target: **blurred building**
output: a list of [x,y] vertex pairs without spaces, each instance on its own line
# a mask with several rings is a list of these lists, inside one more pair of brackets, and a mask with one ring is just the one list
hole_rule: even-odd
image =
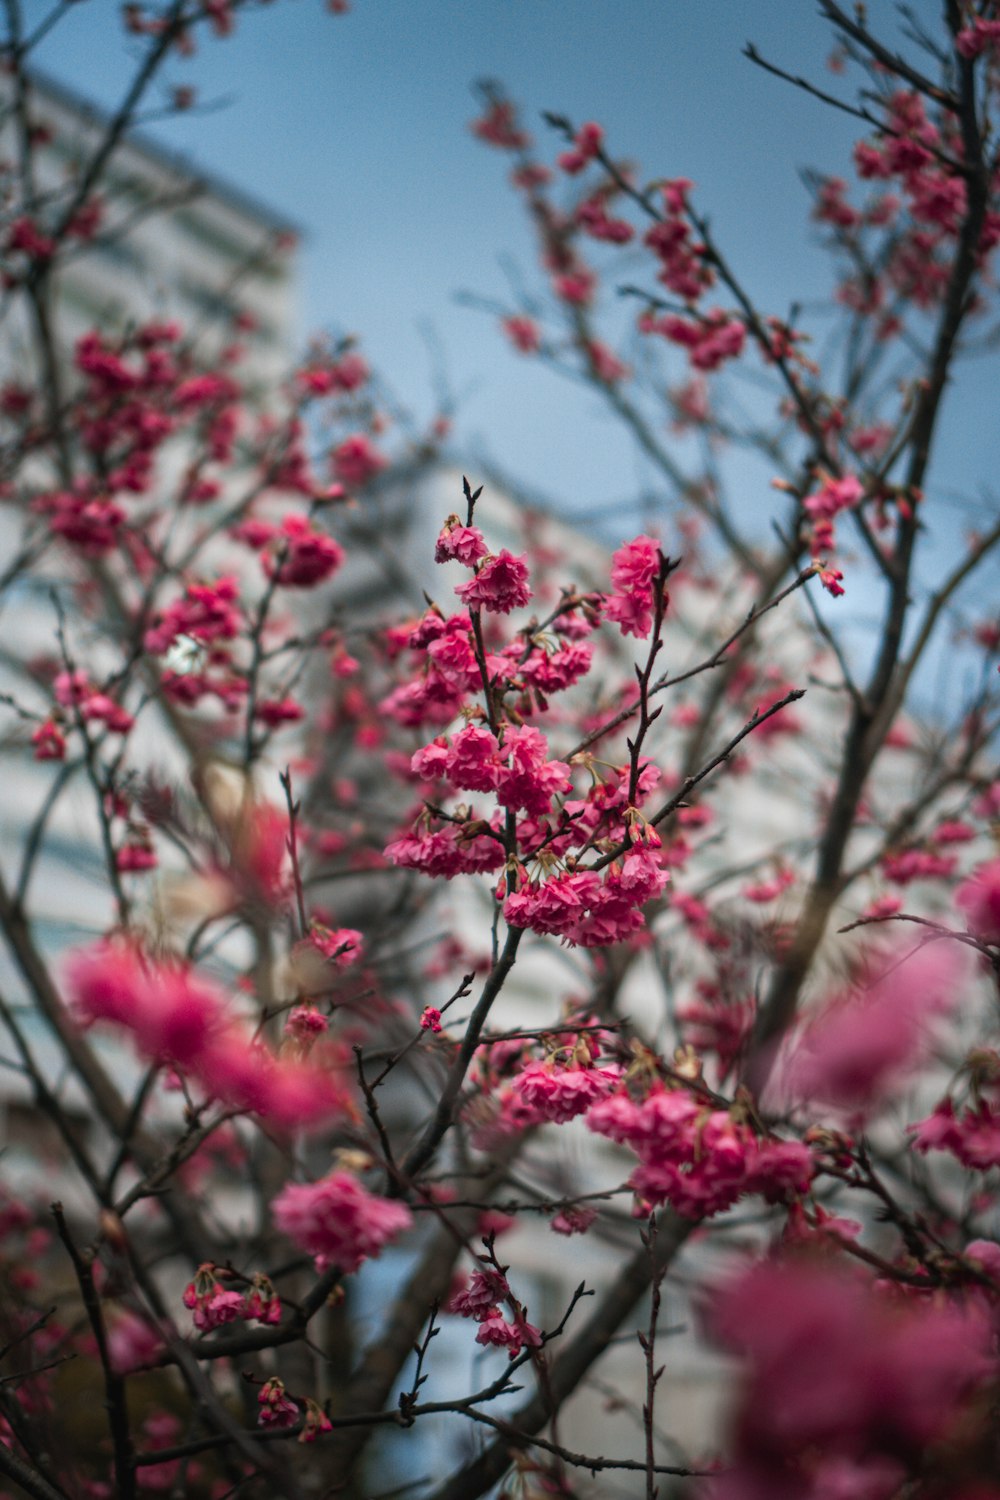
[[[236,342],[242,346],[241,377],[251,391],[266,394],[287,370],[295,335],[298,229],[285,216],[139,133],[129,133],[116,146],[98,180],[100,214],[90,237],[75,237],[53,276],[50,322],[65,381],[71,380],[73,345],[83,332],[96,327],[110,335],[152,318],[178,321],[207,357]],[[0,800],[0,868],[10,890],[17,891],[24,853],[37,827],[40,851],[25,896],[46,951],[55,954],[99,931],[109,919],[104,863],[91,790],[78,781],[47,805],[62,768],[36,762],[27,751],[28,724],[0,708],[0,752],[3,756],[4,793]],[[100,110],[58,82],[35,75],[31,80],[27,108],[34,140],[34,203],[41,223],[71,201],[74,187],[104,143],[111,122]],[[0,691],[32,709],[47,710],[24,664],[57,650],[53,599],[72,565],[64,553],[49,552],[44,567],[9,582],[0,596]],[[45,1148],[46,1137],[26,1083],[4,1069],[0,1089],[0,1129],[7,1144],[8,1169]],[[0,327],[0,385],[25,379],[39,366],[22,296],[9,298]],[[0,575],[31,545],[34,519],[21,505],[0,504]],[[19,154],[13,83],[0,78],[0,170],[11,175]],[[23,1018],[40,1056],[58,1077],[61,1054],[37,1017]],[[13,999],[19,988],[7,955],[0,955],[0,979]],[[39,461],[39,485],[53,483]]]
[[[100,213],[91,238],[81,239],[58,273],[53,314],[58,339],[68,347],[83,330],[97,326],[109,332],[150,317],[175,318],[213,349],[236,338],[246,347],[244,368],[260,385],[280,377],[287,365],[295,328],[296,269],[294,252],[299,230],[289,219],[228,182],[207,174],[186,157],[170,152],[143,133],[129,132],[116,146],[100,176],[97,191]],[[32,79],[28,110],[35,135],[35,191],[39,204],[62,204],[100,147],[112,122],[102,111],[60,83],[36,74]],[[17,160],[17,123],[12,112],[11,83],[0,80],[0,152],[8,161]],[[25,329],[5,329],[0,340],[0,367],[17,357]]]

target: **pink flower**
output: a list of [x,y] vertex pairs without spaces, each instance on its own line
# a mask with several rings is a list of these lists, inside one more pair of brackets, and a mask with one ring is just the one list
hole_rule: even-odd
[[78,1014],[86,1025],[103,1019],[126,1025],[131,1020],[146,982],[146,971],[136,949],[125,945],[100,944],[91,949],[79,951],[72,956],[67,967],[67,983]]
[[597,872],[584,870],[552,877],[537,886],[527,886],[508,896],[504,906],[504,916],[509,925],[530,928],[537,932],[564,936],[598,900],[601,882]]
[[[347,1102],[341,1085],[328,1057],[317,1058],[315,1050],[308,1060],[284,1055],[277,1058],[262,1048],[256,1053],[257,1065],[248,1078],[249,1094],[241,1093],[239,1065],[233,1053],[237,1044],[247,1053],[246,1035],[231,1032],[227,1058],[214,1057],[210,1066],[206,1063],[202,1077],[203,1085],[241,1107],[250,1108],[267,1120],[272,1129],[288,1134],[316,1128],[345,1113]],[[223,1091],[226,1062],[230,1068],[231,1094]]]
[[307,517],[295,514],[286,517],[272,541],[264,559],[264,569],[268,576],[284,587],[311,587],[331,576],[340,566],[343,560],[343,550],[333,538],[315,528]]
[[277,1377],[271,1377],[265,1381],[258,1395],[258,1402],[260,1406],[258,1421],[260,1425],[278,1428],[292,1427],[298,1422],[300,1413],[298,1404],[288,1396],[283,1382]]
[[542,1346],[542,1337],[540,1331],[521,1316],[511,1323],[507,1322],[498,1308],[492,1308],[481,1321],[476,1337],[476,1342],[482,1345],[506,1349],[510,1359],[515,1358],[524,1347],[535,1348]]
[[947,1151],[970,1170],[984,1171],[1000,1164],[1000,1117],[985,1100],[976,1108],[970,1108],[956,1115],[951,1099],[946,1096],[926,1119],[908,1127],[915,1149],[925,1153],[930,1150]]
[[640,1104],[623,1092],[611,1094],[591,1109],[587,1122],[590,1129],[621,1144],[628,1144],[637,1151],[680,1149],[689,1128],[700,1114],[698,1106],[686,1089],[653,1089]]
[[852,229],[861,222],[862,215],[846,201],[847,183],[839,177],[829,177],[822,180],[819,186],[812,216],[819,222],[829,224],[839,229]]
[[902,898],[894,895],[886,894],[872,900],[861,915],[867,919],[893,916],[902,909],[903,903]]
[[690,227],[686,219],[688,190],[694,185],[687,178],[664,182],[661,187],[664,217],[645,233],[644,242],[660,261],[659,280],[678,296],[691,303],[698,301],[703,293],[714,283],[714,272],[706,262],[704,246],[692,241]]
[[306,1128],[344,1110],[344,1098],[331,1067],[310,1065],[293,1058],[276,1058],[261,1045],[254,1045],[248,1032],[233,1019],[225,995],[208,982],[184,966],[153,962],[131,946],[108,943],[74,953],[67,966],[67,981],[76,1012],[85,1024],[108,1020],[131,1031],[141,1052],[152,1061],[173,1063],[196,1079],[209,1096],[223,1099],[233,1107],[265,1114],[280,1131]]
[[333,1430],[331,1420],[312,1398],[306,1398],[305,1420],[302,1432],[297,1440],[301,1443],[314,1443],[320,1435]]
[[506,1299],[510,1294],[510,1289],[504,1276],[493,1268],[487,1267],[473,1272],[466,1287],[453,1295],[448,1302],[447,1311],[480,1321],[497,1312],[496,1304]]
[[877,423],[869,427],[858,427],[850,434],[849,441],[852,448],[857,454],[872,453],[878,454],[884,450],[892,436],[892,427],[886,423]]
[[[908,1474],[920,1475],[925,1447],[946,1437],[986,1372],[987,1323],[979,1311],[915,1300],[901,1306],[883,1297],[864,1280],[844,1274],[825,1263],[791,1258],[760,1263],[728,1285],[718,1297],[712,1319],[717,1337],[748,1363],[732,1427],[736,1439],[732,1465],[716,1487],[723,1500],[761,1500],[778,1495],[813,1500],[832,1495],[869,1496],[884,1500],[897,1493]],[[834,1470],[853,1471],[848,1488],[833,1480]]]
[[613,556],[611,571],[612,594],[606,599],[605,612],[607,618],[618,624],[623,634],[645,639],[652,625],[653,585],[660,568],[660,549],[655,540],[645,535],[640,535],[623,545]]
[[743,887],[742,892],[744,898],[757,904],[767,904],[777,899],[795,880],[794,874],[789,871],[782,871],[771,879],[749,883]]
[[332,453],[332,461],[334,472],[338,480],[352,488],[361,488],[365,485],[387,466],[388,460],[374,446],[365,434],[355,434],[345,439]]
[[931,1021],[955,1005],[962,972],[954,950],[938,943],[895,956],[873,980],[856,990],[834,996],[806,1025],[787,1065],[784,1086],[790,1097],[814,1104],[825,1103],[866,1116],[883,1103],[886,1095],[927,1050]]
[[717,308],[705,315],[695,318],[687,318],[674,314],[658,316],[652,313],[643,314],[639,320],[639,330],[644,333],[657,333],[687,349],[689,361],[694,369],[707,372],[715,370],[727,359],[738,357],[745,344],[746,329],[743,323]]
[[346,967],[358,961],[361,955],[363,943],[362,935],[358,930],[345,928],[332,929],[315,920],[310,925],[307,941],[323,956],[338,967]]
[[449,748],[447,740],[444,736],[438,736],[432,743],[416,751],[410,759],[410,768],[413,774],[424,780],[433,781],[443,778],[449,757]]
[[843,510],[854,508],[862,498],[864,493],[863,486],[856,476],[848,474],[839,479],[826,476],[819,490],[807,496],[803,502],[803,508],[812,519],[833,519]]
[[254,717],[271,727],[276,728],[284,724],[299,722],[305,717],[306,712],[304,706],[291,696],[280,699],[259,699],[255,706]]
[[594,122],[587,122],[575,133],[573,149],[563,153],[557,159],[559,167],[565,172],[572,175],[581,172],[588,162],[594,159],[602,147],[604,134],[602,126]]
[[710,1109],[682,1089],[655,1087],[640,1104],[618,1091],[590,1108],[586,1123],[593,1130],[631,1148],[641,1161],[629,1180],[638,1195],[641,1210],[669,1201],[676,1210],[687,1217],[700,1218],[726,1210],[746,1192],[760,1193],[770,1201],[782,1201],[806,1191],[813,1173],[811,1154],[800,1142],[756,1138],[748,1126],[734,1120],[727,1111]]
[[121,945],[101,944],[73,955],[67,967],[67,977],[78,1014],[87,1024],[104,1019],[128,1026],[134,1033],[141,1048],[150,1058],[168,1059],[184,1066],[198,1063],[211,1037],[225,1023],[226,1001],[218,990],[183,967],[160,966],[144,959],[136,949]]
[[280,1299],[269,1278],[262,1273],[256,1273],[253,1279],[251,1288],[245,1299],[244,1318],[249,1321],[254,1321],[267,1325],[275,1325],[281,1322],[281,1304]]
[[125,1374],[153,1360],[163,1348],[163,1340],[151,1325],[136,1314],[126,1311],[112,1323],[107,1335],[108,1353],[112,1368],[119,1374]]
[[427,1006],[423,1010],[420,1019],[421,1029],[428,1030],[434,1033],[440,1033],[442,1029],[441,1012],[437,1007]]
[[976,838],[976,831],[970,824],[959,819],[945,819],[934,828],[933,839],[936,844],[966,843]]
[[299,1248],[314,1256],[316,1271],[322,1271],[334,1265],[346,1273],[356,1271],[365,1260],[377,1256],[388,1241],[411,1226],[412,1217],[406,1205],[371,1195],[354,1175],[342,1170],[336,1170],[314,1184],[289,1184],[275,1198],[272,1208],[274,1222]]
[[183,381],[174,390],[174,400],[181,406],[200,407],[217,401],[231,399],[236,392],[233,383],[225,377],[211,372],[193,376]]
[[618,1071],[589,1067],[569,1067],[561,1069],[544,1063],[533,1063],[526,1068],[514,1079],[513,1088],[538,1121],[564,1123],[584,1113],[598,1100],[607,1095],[619,1080]]
[[513,609],[525,606],[532,596],[528,581],[528,570],[524,556],[516,557],[504,549],[484,562],[473,580],[456,586],[455,592],[468,608],[482,608],[495,613],[510,613]]
[[170,605],[161,615],[158,624],[145,633],[144,644],[146,651],[157,655],[165,653],[179,636],[189,636],[202,643],[234,639],[242,630],[242,618],[238,607],[239,585],[235,576],[227,575],[210,584],[190,583],[183,598]]
[[970,1260],[994,1280],[1000,1289],[1000,1244],[994,1241],[982,1239],[977,1239],[967,1244],[963,1252],[966,1259]]
[[500,746],[492,732],[472,723],[453,736],[445,761],[445,773],[452,786],[460,790],[490,791],[496,788],[501,773]]
[[546,759],[548,745],[544,735],[530,725],[506,730],[500,754],[507,765],[498,771],[496,786],[497,797],[502,806],[514,809],[524,808],[530,814],[540,816],[550,811],[553,797],[571,790],[568,767],[561,761]]
[[522,678],[529,686],[546,696],[570,687],[588,673],[592,665],[593,651],[591,646],[582,642],[573,641],[552,651],[540,649],[534,651],[520,666],[519,671]]
[[157,867],[158,861],[155,851],[148,842],[141,840],[129,841],[116,851],[115,862],[118,871],[124,873],[134,873],[146,871]]
[[931,1115],[922,1121],[908,1126],[908,1133],[913,1136],[914,1148],[924,1153],[930,1150],[947,1150],[957,1154],[961,1146],[962,1130],[956,1117],[951,1099],[947,1097],[938,1103]]
[[677,1019],[682,1026],[684,1039],[699,1052],[716,1052],[725,1076],[749,1039],[757,1007],[753,996],[729,997],[708,981],[702,981],[697,985],[698,997],[677,1007]]
[[418,870],[425,874],[450,879],[460,874],[495,872],[505,863],[504,847],[500,840],[483,833],[471,834],[454,825],[419,836],[405,835],[386,845],[385,856],[393,865]]
[[531,137],[518,127],[516,109],[512,102],[501,98],[490,102],[483,116],[471,123],[470,129],[480,140],[505,150],[518,151],[526,149],[531,143]]
[[654,538],[641,534],[621,546],[613,556],[610,576],[614,592],[619,593],[636,592],[650,589],[659,569],[660,548]]
[[669,1201],[678,1213],[690,1218],[701,1218],[727,1210],[745,1192],[757,1188],[751,1171],[757,1156],[755,1139],[746,1127],[738,1125],[726,1111],[707,1111],[701,1110],[695,1128],[685,1131],[670,1150],[659,1148],[652,1141],[640,1149],[641,1161],[629,1180],[638,1197],[638,1207],[644,1214],[650,1207]]
[[537,324],[533,319],[522,316],[510,316],[503,320],[502,327],[513,345],[520,353],[531,354],[536,353],[541,345],[541,334]]
[[50,718],[34,730],[31,737],[35,759],[40,761],[49,760],[64,760],[66,751],[66,740],[57,724]]
[[605,345],[599,341],[593,340],[585,344],[585,353],[592,372],[597,379],[608,385],[628,378],[630,371],[628,366],[623,362]]
[[807,1146],[796,1140],[759,1139],[756,1143],[756,1149],[748,1158],[746,1191],[759,1193],[769,1202],[785,1202],[790,1197],[798,1197],[808,1192],[814,1172],[812,1156]]
[[104,722],[110,732],[125,734],[132,728],[134,720],[123,708],[105,693],[94,691],[87,695],[80,706],[83,718],[89,721]]
[[622,862],[619,880],[620,889],[636,905],[643,905],[663,890],[668,880],[668,874],[661,868],[657,854],[659,842],[654,830],[649,830],[654,843],[634,844],[627,852]]
[[455,560],[468,567],[473,567],[489,552],[479,527],[462,525],[457,516],[451,516],[438,537],[435,548],[435,562],[442,563]]
[[628,243],[634,236],[634,229],[628,221],[618,218],[613,218],[608,215],[605,195],[599,192],[579,205],[576,211],[576,219],[583,231],[598,241],[620,245]]
[[126,518],[126,512],[118,503],[105,496],[91,494],[86,488],[75,491],[63,491],[39,497],[33,504],[33,509],[51,517],[51,529],[86,556],[98,557],[110,551],[120,541],[120,529]]
[[296,383],[305,394],[312,396],[322,396],[337,392],[351,392],[363,385],[370,377],[370,370],[364,358],[356,353],[348,353],[336,362],[317,365],[298,371],[296,375]]
[[[141,1424],[144,1447],[151,1453],[171,1447],[180,1440],[182,1433],[181,1422],[171,1413],[153,1408]],[[143,1466],[142,1487],[150,1492],[168,1493],[174,1488],[180,1473],[180,1459],[166,1459]],[[93,1481],[82,1488],[81,1493],[88,1500],[114,1500],[111,1486],[105,1487],[100,1481]]]
[[42,233],[30,217],[24,215],[15,219],[9,226],[7,238],[7,249],[11,251],[20,251],[33,258],[40,260],[48,260],[55,252],[55,242],[48,236]]
[[193,1281],[188,1284],[182,1295],[183,1304],[192,1311],[195,1327],[206,1332],[242,1318],[245,1313],[243,1297],[237,1292],[223,1288],[215,1275],[215,1266],[210,1262],[201,1264]]
[[310,1047],[317,1037],[328,1031],[329,1021],[312,1005],[298,1005],[291,1010],[286,1019],[284,1029],[286,1035],[292,1038],[302,1046]]
[[886,855],[881,862],[882,870],[886,878],[894,884],[906,885],[917,879],[945,878],[952,874],[957,863],[955,855],[940,854],[931,849],[910,848],[895,854]]
[[585,1233],[597,1217],[596,1210],[578,1205],[569,1205],[555,1213],[549,1223],[551,1231],[564,1236]]
[[54,678],[53,691],[57,703],[65,707],[82,705],[93,692],[88,676],[84,670],[78,669],[72,672],[62,671]]
[[955,902],[964,913],[970,933],[988,943],[995,944],[1000,943],[1000,859],[995,859],[980,866],[959,888]]
[[585,267],[579,266],[573,271],[558,275],[553,278],[553,290],[559,298],[572,306],[587,306],[593,297],[596,281],[595,274]]
[[988,48],[996,49],[1000,44],[1000,21],[975,17],[971,26],[960,29],[955,38],[955,47],[962,57],[972,60]]

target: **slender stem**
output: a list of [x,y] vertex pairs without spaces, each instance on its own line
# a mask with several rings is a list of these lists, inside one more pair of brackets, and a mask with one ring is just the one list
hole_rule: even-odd
[[94,1280],[92,1254],[80,1253],[68,1227],[61,1203],[53,1203],[52,1208],[58,1234],[72,1262],[88,1319],[93,1333],[104,1378],[105,1402],[113,1449],[113,1456],[117,1493],[124,1500],[132,1500],[137,1493],[132,1457],[133,1452],[125,1378],[114,1367],[107,1340],[107,1332],[100,1298]]

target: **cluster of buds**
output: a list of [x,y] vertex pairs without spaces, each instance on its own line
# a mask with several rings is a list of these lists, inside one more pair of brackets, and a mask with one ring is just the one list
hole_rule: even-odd
[[238,1320],[272,1324],[280,1323],[281,1305],[279,1297],[268,1277],[262,1273],[255,1273],[246,1294],[224,1288],[217,1274],[218,1268],[210,1261],[200,1265],[193,1280],[186,1287],[182,1295],[183,1304],[192,1312],[195,1327],[205,1332]]
[[[474,1319],[479,1325],[475,1341],[484,1346],[504,1348],[512,1360],[525,1348],[540,1348],[543,1342],[541,1332],[527,1321],[524,1310],[512,1296],[503,1268],[486,1266],[473,1272],[466,1287],[453,1295],[448,1305],[448,1310],[461,1316]],[[514,1309],[514,1318],[508,1322],[498,1305],[501,1300],[507,1301]]]

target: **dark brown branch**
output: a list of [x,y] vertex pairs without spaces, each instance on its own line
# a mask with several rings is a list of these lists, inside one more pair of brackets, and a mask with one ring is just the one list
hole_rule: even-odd
[[[765,604],[752,606],[743,620],[710,656],[691,668],[671,676],[666,674],[654,682],[649,690],[650,696],[663,692],[703,673],[724,666],[730,659],[729,654],[731,647],[765,615],[817,575],[815,567],[811,565],[801,571],[793,581]],[[584,752],[599,740],[630,719],[639,710],[638,698],[586,736],[567,753],[568,760]]]
[[919,92],[948,109],[955,110],[958,102],[955,97],[909,64],[903,57],[887,48],[864,26],[852,18],[833,0],[820,0],[821,9],[839,30],[858,44],[878,63],[894,74],[906,80]]
[[72,1262],[86,1313],[95,1339],[104,1379],[105,1403],[112,1444],[117,1493],[121,1500],[132,1500],[136,1493],[135,1477],[132,1462],[132,1442],[125,1379],[113,1366],[107,1340],[107,1332],[100,1299],[93,1277],[93,1256],[79,1251],[69,1230],[61,1203],[51,1204],[58,1234]]
[[[976,106],[972,65],[962,59],[961,125],[965,158],[971,170],[966,178],[967,202],[926,376],[922,383],[910,435],[910,457],[903,491],[911,497],[910,515],[900,515],[887,606],[875,661],[861,698],[855,702],[842,753],[840,774],[819,847],[815,875],[798,921],[789,956],[775,975],[760,1010],[747,1064],[747,1079],[758,1091],[767,1076],[775,1043],[793,1019],[801,990],[843,884],[842,867],[865,783],[899,707],[897,684],[905,686],[913,667],[899,671],[901,646],[910,603],[911,574],[919,527],[913,496],[923,488],[939,414],[961,327],[971,304],[988,191]],[[823,8],[844,29],[857,30],[830,0],[822,0]],[[952,7],[952,22],[957,26],[958,8]]]
[[503,949],[486,980],[479,998],[470,1016],[466,1031],[443,1088],[433,1115],[425,1130],[402,1164],[402,1175],[409,1182],[430,1162],[452,1122],[465,1076],[477,1047],[492,1006],[514,965],[524,929],[509,928]]
[[670,816],[686,799],[695,786],[705,779],[716,769],[727,761],[737,746],[761,724],[805,696],[806,689],[792,689],[780,699],[763,711],[757,710],[728,743],[697,772],[687,777],[676,794],[648,821],[655,827]]
[[35,1500],[68,1500],[67,1494],[64,1490],[57,1488],[6,1445],[0,1443],[0,1472],[20,1486]]
[[[611,1340],[649,1286],[650,1278],[668,1265],[697,1225],[667,1210],[658,1217],[655,1248],[652,1257],[644,1246],[636,1251],[594,1307],[587,1320],[550,1365],[548,1386],[555,1405],[560,1407],[609,1346]],[[476,1500],[501,1479],[510,1465],[510,1438],[498,1440],[443,1485],[430,1500]],[[546,1424],[550,1415],[548,1402],[536,1393],[509,1420],[509,1429],[518,1435],[524,1445]],[[636,1469],[645,1472],[645,1462],[636,1462]]]

